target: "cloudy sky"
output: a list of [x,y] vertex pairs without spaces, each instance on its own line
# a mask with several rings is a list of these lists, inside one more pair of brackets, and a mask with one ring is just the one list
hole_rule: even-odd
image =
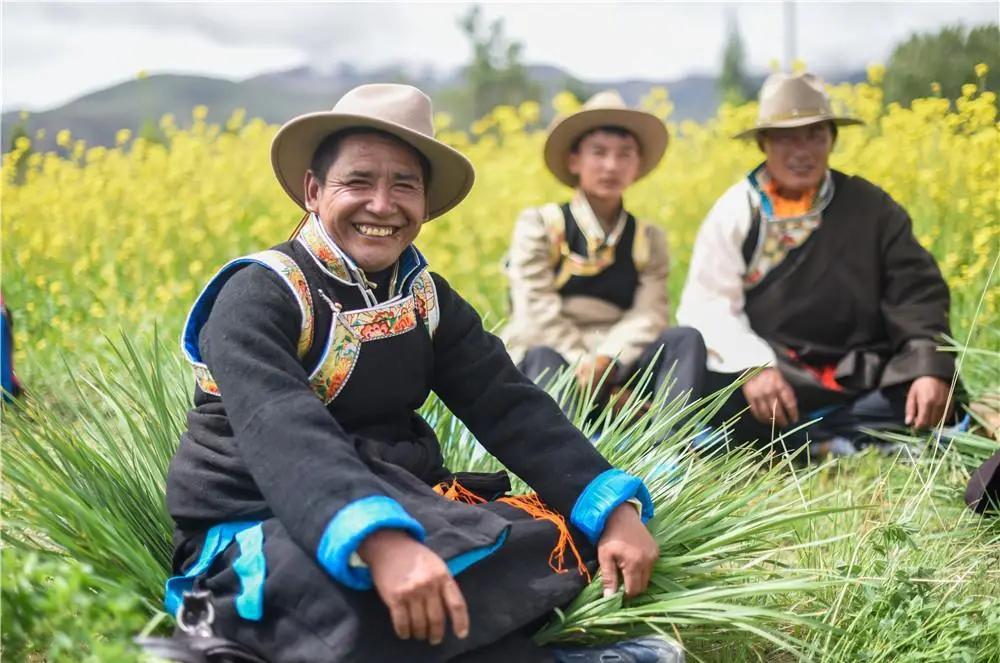
[[[470,49],[456,22],[469,5],[460,3],[291,3],[263,2],[72,3],[4,2],[2,6],[2,107],[44,110],[86,93],[135,76],[138,71],[192,73],[237,79],[309,63],[322,69],[344,61],[363,68],[397,62],[425,64],[444,70],[466,62]],[[556,64],[585,80],[632,78],[672,79],[691,73],[714,73],[718,69],[728,18],[735,17],[744,37],[751,69],[765,71],[770,61],[783,58],[783,3],[561,3],[484,3],[485,19],[504,18],[508,35],[524,42],[526,62]],[[886,60],[893,44],[913,31],[934,30],[946,24],[976,25],[997,20],[1000,2],[794,3],[798,56],[819,71],[834,71]]]

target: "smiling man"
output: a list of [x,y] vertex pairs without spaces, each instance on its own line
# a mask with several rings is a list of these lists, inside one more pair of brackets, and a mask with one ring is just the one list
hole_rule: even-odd
[[695,398],[700,397],[705,358],[703,340],[694,328],[671,328],[667,290],[669,264],[665,235],[658,227],[634,218],[624,207],[624,193],[634,182],[650,173],[662,159],[669,138],[664,122],[650,113],[629,109],[616,91],[605,91],[588,100],[577,113],[554,120],[544,147],[545,163],[557,179],[576,190],[570,203],[553,203],[525,210],[517,220],[508,260],[511,306],[510,322],[502,333],[515,360],[528,377],[546,382],[560,370],[574,363],[578,385],[585,389],[602,382],[606,393],[617,389],[642,370],[653,370],[653,389],[668,388],[672,396],[691,390]]
[[750,413],[740,419],[733,433],[734,442],[767,441],[799,423],[822,417],[820,424],[786,437],[785,446],[800,447],[809,435],[818,453],[851,454],[867,439],[861,430],[910,425],[921,429],[939,424],[948,412],[950,384],[955,371],[953,354],[937,351],[938,342],[949,333],[949,291],[933,258],[915,239],[909,214],[884,191],[860,177],[829,169],[828,162],[840,126],[861,123],[855,119],[834,114],[821,80],[810,74],[773,74],[761,87],[758,125],[737,137],[755,139],[766,160],[716,202],[699,231],[677,319],[702,331],[708,350],[707,389],[713,390],[731,382],[745,369],[766,367],[735,393],[717,417],[720,423],[749,406]]
[[[297,117],[279,129],[272,146],[272,165],[280,184],[307,215],[289,243],[227,263],[199,296],[184,327],[183,348],[196,373],[195,403],[168,475],[167,503],[176,525],[174,576],[167,583],[167,608],[176,614],[192,590],[210,592],[217,632],[271,661],[597,661],[601,651],[542,650],[529,640],[534,628],[583,589],[590,574],[600,568],[607,591],[644,592],[659,550],[644,524],[652,515],[652,501],[641,481],[609,466],[547,396],[513,366],[500,340],[485,331],[478,315],[428,264],[412,243],[423,224],[456,206],[473,186],[473,168],[464,156],[433,138],[431,101],[415,87],[370,84],[348,92],[331,111]],[[488,450],[537,491],[537,495],[504,497],[510,486],[506,473],[457,475],[445,466],[435,432],[417,412],[433,390]],[[661,639],[620,644],[634,661],[677,661],[680,652]],[[561,560],[568,544],[576,561],[564,568]]]

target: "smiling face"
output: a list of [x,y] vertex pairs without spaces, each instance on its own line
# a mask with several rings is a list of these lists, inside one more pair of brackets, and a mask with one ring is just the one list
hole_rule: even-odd
[[584,136],[574,150],[570,153],[568,165],[571,173],[578,177],[578,186],[589,198],[607,201],[618,201],[625,191],[638,177],[641,161],[639,144],[633,135],[623,130],[613,132],[599,129]]
[[305,176],[305,200],[307,209],[316,213],[331,238],[362,270],[375,272],[392,266],[417,236],[426,217],[426,199],[424,175],[420,158],[412,147],[392,137],[376,133],[361,133],[346,136],[337,143],[336,156],[325,174],[314,174],[310,169]]
[[830,123],[824,122],[800,127],[770,129],[763,131],[758,143],[766,156],[767,170],[778,186],[787,195],[794,196],[815,188],[821,183],[828,167],[829,156],[833,146],[834,136]]

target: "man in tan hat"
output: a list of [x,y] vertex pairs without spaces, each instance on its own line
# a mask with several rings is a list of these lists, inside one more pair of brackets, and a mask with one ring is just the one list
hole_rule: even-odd
[[[508,263],[511,303],[510,322],[502,334],[520,368],[532,379],[547,381],[563,368],[573,365],[579,385],[583,390],[600,383],[609,391],[627,383],[638,371],[654,370],[653,387],[670,389],[673,396],[689,390],[700,397],[705,350],[698,331],[688,328],[669,328],[669,306],[667,297],[668,255],[664,231],[636,218],[625,209],[623,197],[629,186],[652,171],[662,158],[668,141],[667,129],[657,116],[628,108],[616,92],[606,90],[587,101],[577,113],[554,120],[544,147],[545,163],[557,179],[576,190],[570,202],[552,203],[523,211],[516,222]],[[667,383],[672,369],[673,383]]]
[[948,333],[949,291],[932,256],[916,242],[908,214],[888,194],[867,180],[829,169],[828,160],[840,127],[861,121],[834,113],[821,80],[811,74],[778,74],[770,76],[761,88],[758,124],[737,137],[755,139],[766,160],[719,198],[699,230],[677,319],[702,331],[708,350],[708,391],[730,383],[746,369],[764,368],[736,392],[718,416],[721,422],[749,406],[750,414],[742,417],[733,433],[733,441],[767,440],[800,424],[822,416],[822,422],[784,438],[786,447],[802,446],[807,438],[818,442],[813,451],[851,454],[865,439],[860,430],[910,425],[921,429],[939,424],[948,410],[950,385],[955,373],[953,355],[936,350],[941,338]]
[[[204,632],[208,624],[192,625],[191,590],[210,591],[216,631],[271,661],[551,660],[530,641],[532,625],[575,597],[599,566],[609,593],[621,583],[629,596],[644,591],[659,550],[644,524],[652,515],[651,496],[640,480],[608,465],[546,394],[517,371],[499,340],[484,330],[478,314],[428,264],[412,243],[423,224],[457,205],[473,186],[473,167],[463,155],[433,138],[431,100],[406,85],[365,85],[348,92],[331,111],[298,116],[279,129],[272,144],[272,163],[278,181],[307,215],[289,242],[227,263],[205,288],[189,313],[181,344],[196,374],[195,403],[168,475],[167,503],[176,525],[175,576],[168,581],[166,605],[190,631]],[[446,468],[433,430],[417,411],[433,390],[488,450],[538,491],[538,495],[503,497],[510,488],[506,473],[456,475]],[[628,646],[652,653],[675,650],[658,640]],[[558,563],[568,542],[577,560],[569,569]]]

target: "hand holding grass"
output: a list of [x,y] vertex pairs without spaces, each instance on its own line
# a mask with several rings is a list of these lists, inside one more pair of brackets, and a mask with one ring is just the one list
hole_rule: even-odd
[[797,402],[792,388],[776,368],[765,368],[758,374],[747,381],[742,388],[752,414],[757,421],[767,424],[774,422],[778,428],[784,428],[798,421],[799,417]]
[[616,508],[608,518],[604,531],[598,543],[598,559],[605,596],[609,596],[617,592],[619,584],[619,570],[622,577],[626,596],[635,597],[646,590],[653,571],[653,567],[659,556],[659,547],[641,520],[639,514],[632,504],[624,503]]
[[908,391],[905,409],[905,423],[918,429],[930,428],[939,424],[945,416],[946,412],[949,407],[949,383],[939,378],[931,376],[922,376],[913,381]]

